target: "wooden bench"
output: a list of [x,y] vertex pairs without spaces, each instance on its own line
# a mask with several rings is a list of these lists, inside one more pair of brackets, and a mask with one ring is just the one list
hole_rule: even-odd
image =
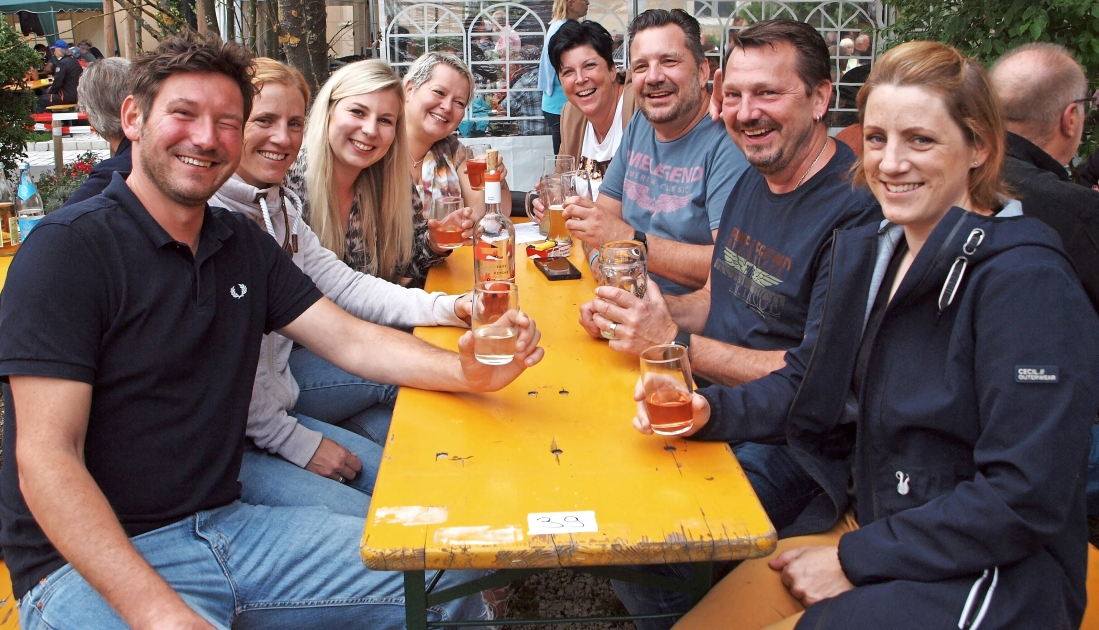
[[74,104],[63,104],[51,105],[46,107],[47,111],[52,112],[75,112],[77,108],[77,104],[73,103]]
[[[1095,546],[1088,544],[1088,565],[1086,589],[1087,603],[1080,630],[1099,630],[1099,551]],[[728,621],[735,612],[727,609],[720,605],[697,606],[689,616],[675,626],[674,630],[714,630],[728,627]],[[712,598],[721,597],[723,580],[713,587],[707,599],[712,602]]]

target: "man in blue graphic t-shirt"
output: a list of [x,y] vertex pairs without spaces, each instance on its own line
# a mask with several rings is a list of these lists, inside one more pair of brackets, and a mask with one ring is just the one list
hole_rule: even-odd
[[640,14],[630,25],[630,61],[639,110],[627,126],[616,154],[603,178],[597,202],[580,201],[566,209],[565,215],[570,233],[595,250],[607,241],[635,239],[647,244],[649,271],[665,293],[677,295],[701,288],[706,282],[716,229],[726,198],[749,163],[730,140],[721,125],[707,117],[706,85],[710,70],[701,45],[698,21],[683,11],[655,9]]
[[[833,525],[811,517],[819,512],[807,508],[823,493],[819,486],[801,467],[787,447],[747,442],[782,426],[805,368],[785,351],[815,344],[823,290],[820,270],[827,262],[828,245],[833,231],[882,220],[879,206],[867,191],[853,188],[846,175],[856,158],[850,149],[829,138],[823,121],[832,93],[827,49],[822,37],[809,25],[784,19],[759,23],[734,35],[720,98],[715,97],[713,109],[721,112],[727,132],[753,166],[738,180],[723,210],[705,288],[689,295],[664,297],[653,283],[644,301],[611,286],[597,289],[598,299],[582,306],[581,322],[593,337],[612,327],[617,338],[609,343],[613,349],[634,354],[653,344],[674,342],[687,347],[694,376],[715,383],[698,391],[711,402],[711,420],[691,436],[696,439],[729,441],[780,537],[822,531]],[[615,589],[632,614],[686,611],[690,599],[616,582]],[[671,620],[637,622],[639,630],[670,627]],[[653,568],[659,572],[689,574],[690,566]],[[640,418],[634,426],[651,431]]]

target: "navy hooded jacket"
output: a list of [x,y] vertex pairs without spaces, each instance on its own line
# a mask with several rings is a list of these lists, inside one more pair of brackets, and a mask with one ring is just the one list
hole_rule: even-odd
[[889,303],[874,337],[855,417],[858,430],[843,426],[855,363],[869,311],[900,228],[871,226],[836,233],[828,268],[819,335],[808,364],[785,425],[785,437],[801,463],[826,491],[833,522],[848,508],[848,479],[854,475],[859,529],[841,537],[838,559],[856,589],[809,607],[797,628],[838,628],[1078,628],[1084,610],[1087,545],[1084,496],[1084,473],[1092,423],[1099,404],[1099,322],[1054,231],[1035,219],[985,217],[953,207],[930,235]]

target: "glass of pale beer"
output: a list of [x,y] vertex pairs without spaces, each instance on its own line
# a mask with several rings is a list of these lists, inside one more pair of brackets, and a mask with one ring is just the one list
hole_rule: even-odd
[[676,344],[663,344],[648,348],[640,354],[641,379],[644,390],[644,403],[653,432],[660,435],[679,435],[691,429],[693,425],[693,416],[691,398],[693,381],[688,359],[687,348]]

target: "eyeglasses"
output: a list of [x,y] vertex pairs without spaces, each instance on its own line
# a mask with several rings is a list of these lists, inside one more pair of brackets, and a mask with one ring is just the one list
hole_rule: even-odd
[[1084,109],[1085,116],[1089,116],[1097,106],[1095,95],[1086,97],[1073,100],[1071,104],[1083,103]]

